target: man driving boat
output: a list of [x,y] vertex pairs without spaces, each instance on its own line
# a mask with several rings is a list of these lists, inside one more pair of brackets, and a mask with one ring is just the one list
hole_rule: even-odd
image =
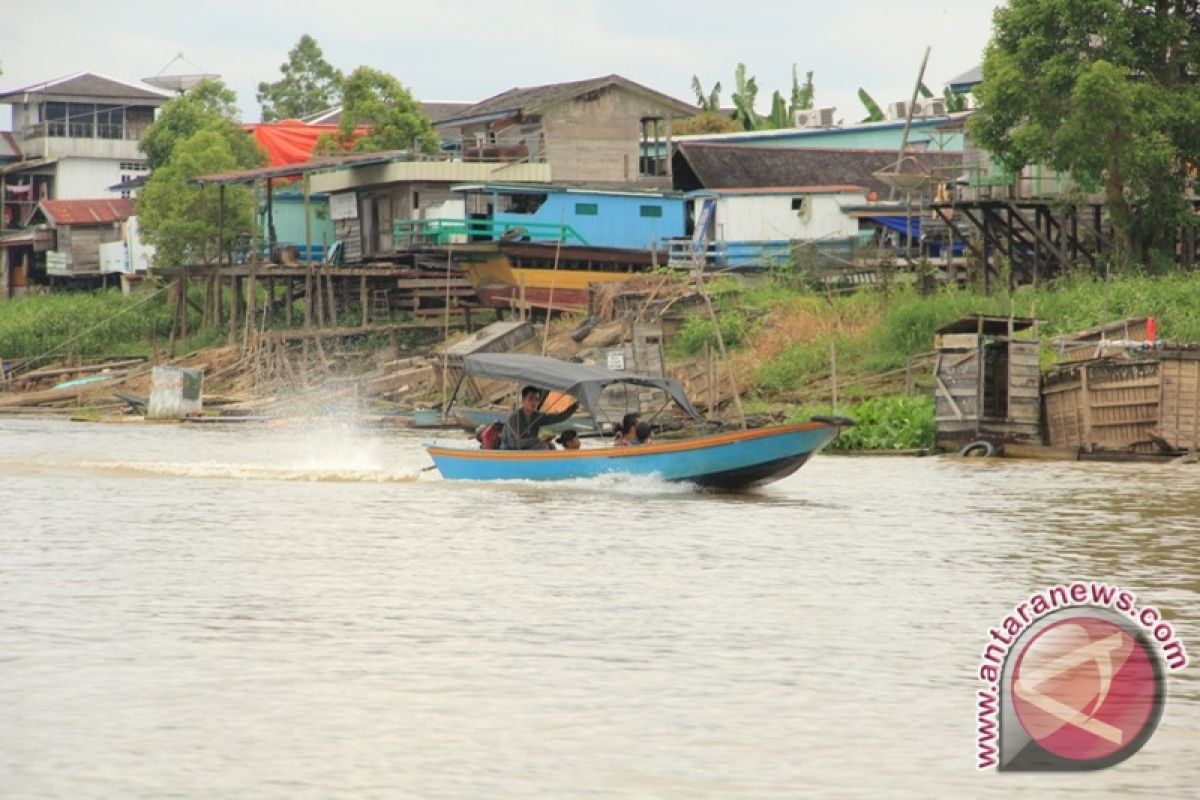
[[550,445],[539,437],[540,427],[557,424],[570,418],[578,408],[578,402],[573,403],[561,413],[545,413],[539,410],[541,392],[536,386],[528,385],[522,389],[520,407],[510,415],[505,424],[501,441],[501,449],[514,450],[542,450],[551,449]]

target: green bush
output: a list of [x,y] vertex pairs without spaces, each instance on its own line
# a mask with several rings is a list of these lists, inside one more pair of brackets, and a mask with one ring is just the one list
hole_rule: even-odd
[[169,335],[174,313],[165,293],[144,302],[144,296],[125,297],[116,289],[93,293],[78,293],[28,296],[0,302],[0,358],[30,358],[51,352],[60,357],[83,355],[116,355],[145,352],[154,336],[163,339]]
[[[903,450],[929,448],[933,447],[935,422],[933,398],[926,396],[889,395],[865,400],[842,412],[856,422],[854,426],[844,430],[829,448],[835,450]],[[829,408],[803,407],[789,417],[789,422],[805,421],[815,414],[832,414]]]
[[[717,348],[716,326],[710,318],[690,314],[674,338],[672,349],[676,355],[687,356],[698,354],[704,350],[706,346]],[[736,347],[746,341],[751,332],[751,323],[741,311],[727,310],[718,314],[721,336],[727,349]]]

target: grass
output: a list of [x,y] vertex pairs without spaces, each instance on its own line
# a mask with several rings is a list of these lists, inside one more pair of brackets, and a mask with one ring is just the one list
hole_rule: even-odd
[[144,295],[125,297],[116,289],[92,293],[70,293],[19,297],[0,303],[0,359],[30,358],[49,353],[58,358],[99,355],[140,355],[148,352],[155,338],[164,343],[169,335],[174,311],[170,306],[164,293],[149,299]]

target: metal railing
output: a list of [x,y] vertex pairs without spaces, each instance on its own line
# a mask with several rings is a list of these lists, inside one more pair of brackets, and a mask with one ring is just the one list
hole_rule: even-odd
[[551,223],[523,222],[519,224],[509,222],[485,219],[469,219],[437,218],[439,219],[394,220],[392,233],[394,244],[398,246],[405,242],[409,245],[441,246],[456,241],[522,241],[587,245],[588,241],[571,226]]

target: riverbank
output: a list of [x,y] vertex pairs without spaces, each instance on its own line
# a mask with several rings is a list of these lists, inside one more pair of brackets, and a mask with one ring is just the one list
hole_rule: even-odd
[[[932,446],[933,414],[931,383],[923,356],[929,353],[936,328],[967,314],[981,313],[1035,317],[1041,320],[1042,363],[1047,366],[1055,360],[1050,338],[1124,316],[1156,315],[1160,338],[1177,341],[1200,340],[1200,275],[1173,274],[1159,277],[1131,276],[1104,282],[1080,277],[991,295],[968,289],[945,288],[926,296],[907,286],[869,289],[847,294],[817,294],[782,278],[747,287],[731,280],[718,282],[711,291],[746,413],[782,420],[834,413],[855,417],[861,424],[840,439],[838,447],[855,450],[921,449]],[[9,361],[52,353],[66,361],[77,362],[103,355],[161,355],[168,344],[172,310],[165,296],[123,298],[118,292],[29,297],[0,306],[0,356]],[[679,368],[695,361],[716,343],[712,321],[694,314],[665,342],[669,368]],[[204,351],[217,344],[208,333],[173,343],[180,352]],[[335,365],[347,374],[362,374],[363,361],[377,360],[380,347],[363,345],[359,362]],[[558,337],[579,324],[578,317],[557,321],[552,331]]]

